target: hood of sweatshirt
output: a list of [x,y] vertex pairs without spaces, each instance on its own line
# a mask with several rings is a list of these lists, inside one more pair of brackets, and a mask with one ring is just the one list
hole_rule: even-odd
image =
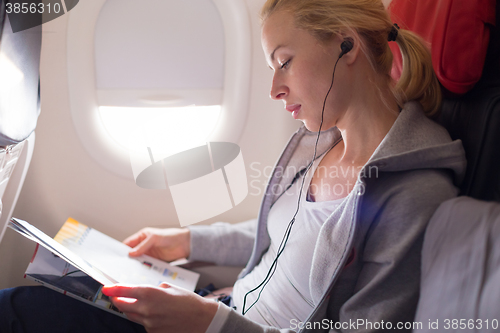
[[[369,159],[364,168],[377,167],[379,172],[392,172],[422,169],[447,169],[453,172],[455,186],[459,186],[465,176],[466,164],[465,152],[460,140],[452,141],[446,129],[426,116],[418,102],[408,102],[404,106],[390,130]],[[304,161],[299,164],[306,165],[312,157],[316,140],[317,132],[310,132],[303,126],[298,130],[298,134],[303,134],[299,149],[293,153],[303,157]],[[335,127],[321,133],[317,156],[328,150],[333,142],[338,141],[341,136],[340,131]]]
[[455,185],[460,185],[465,175],[466,165],[465,151],[460,140],[452,141],[446,129],[426,116],[418,102],[410,102],[406,104],[390,130],[368,161],[367,166],[377,165],[380,171],[389,172],[422,169],[447,169],[453,171]]

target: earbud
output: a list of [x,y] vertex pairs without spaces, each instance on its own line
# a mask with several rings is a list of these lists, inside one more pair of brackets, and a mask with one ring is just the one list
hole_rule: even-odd
[[353,47],[353,41],[346,39],[341,44],[341,52],[339,55],[339,59],[345,54],[351,51]]

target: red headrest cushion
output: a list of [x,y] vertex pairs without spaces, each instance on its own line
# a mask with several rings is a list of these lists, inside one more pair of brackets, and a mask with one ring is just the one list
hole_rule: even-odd
[[[481,77],[489,41],[491,26],[495,25],[495,0],[420,0],[416,1],[400,0],[393,0],[389,8],[393,22],[398,24],[401,28],[410,30],[421,36],[431,47],[433,66],[439,80],[445,89],[456,94],[463,94],[470,90]],[[396,43],[389,43],[395,57],[392,75],[395,79],[400,78],[402,63],[401,55]]]

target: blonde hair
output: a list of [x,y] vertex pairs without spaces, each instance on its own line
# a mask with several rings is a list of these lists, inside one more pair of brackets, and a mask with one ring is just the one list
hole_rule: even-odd
[[[355,30],[362,40],[362,47],[376,72],[389,76],[392,68],[393,56],[388,43],[388,36],[394,26],[387,11],[380,0],[267,0],[261,11],[261,17],[264,22],[274,12],[283,10],[293,14],[296,26],[309,32],[321,41],[325,42],[344,31]],[[396,41],[400,49],[403,60],[402,74],[398,82],[390,86],[400,108],[407,101],[416,100],[420,102],[427,116],[431,117],[437,113],[441,104],[441,91],[439,83],[434,72],[430,53],[422,39],[411,31],[400,29],[397,35]]]

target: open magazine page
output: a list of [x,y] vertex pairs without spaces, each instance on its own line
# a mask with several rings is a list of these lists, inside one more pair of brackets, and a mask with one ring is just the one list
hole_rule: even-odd
[[156,286],[163,282],[171,284],[193,291],[199,278],[199,274],[182,268],[171,265],[163,261],[144,255],[137,258],[130,258],[128,254],[130,247],[108,236],[73,219],[69,218],[54,238],[58,242],[113,279],[121,283],[132,284],[148,284]]
[[26,277],[27,277],[45,286],[72,297],[99,307],[118,315],[125,316],[115,307],[114,307],[108,297],[101,292],[102,284],[43,247],[37,245],[34,256],[26,271]]

